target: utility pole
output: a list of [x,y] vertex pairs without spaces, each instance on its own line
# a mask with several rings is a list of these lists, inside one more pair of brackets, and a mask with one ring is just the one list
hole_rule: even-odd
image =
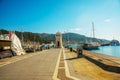
[[23,27],[21,27],[21,38],[22,48],[24,44],[23,39]]
[[[0,31],[0,38],[2,35],[2,31]],[[1,37],[0,39],[2,39]]]
[[35,47],[36,49],[35,45],[35,41],[36,37],[34,33],[34,53],[35,51]]
[[0,35],[2,35],[2,31],[0,31]]
[[67,34],[68,32],[67,37],[68,45],[69,47],[69,33],[67,29]]

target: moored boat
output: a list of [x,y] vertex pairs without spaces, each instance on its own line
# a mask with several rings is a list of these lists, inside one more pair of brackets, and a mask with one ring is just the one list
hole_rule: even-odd
[[88,50],[95,50],[99,49],[99,46],[94,45],[90,44],[83,44],[83,49]]

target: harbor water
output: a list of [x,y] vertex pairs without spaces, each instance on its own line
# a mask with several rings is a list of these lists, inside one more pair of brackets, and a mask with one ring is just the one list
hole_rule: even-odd
[[107,55],[118,57],[120,58],[120,46],[101,46],[100,45],[99,50],[92,50],[92,52],[95,52]]
[[[96,52],[102,54],[113,56],[118,57],[120,58],[120,46],[100,46],[98,50],[91,50],[92,52]],[[73,48],[76,48],[76,45],[72,45],[69,47]]]

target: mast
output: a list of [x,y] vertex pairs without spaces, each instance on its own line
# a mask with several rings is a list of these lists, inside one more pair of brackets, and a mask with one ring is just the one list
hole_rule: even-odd
[[95,31],[94,26],[94,22],[92,22],[93,34],[93,38],[95,38]]
[[92,22],[93,34],[93,42],[96,42],[93,44],[97,45],[99,45],[97,43],[99,42],[97,41],[96,41],[95,37],[95,33],[94,22]]

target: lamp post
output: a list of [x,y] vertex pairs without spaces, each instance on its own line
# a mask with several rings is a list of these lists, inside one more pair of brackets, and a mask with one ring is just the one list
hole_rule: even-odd
[[66,38],[66,44],[69,48],[69,33],[67,29],[66,31],[63,32],[67,35],[65,36]]
[[67,29],[68,36],[67,34],[67,44],[69,47],[69,33]]
[[2,39],[2,32],[0,30],[0,39]]
[[35,51],[35,47],[36,49],[35,44],[35,38],[36,38],[34,33],[34,53]]
[[21,38],[22,48],[24,46],[23,35],[23,28],[21,26]]

